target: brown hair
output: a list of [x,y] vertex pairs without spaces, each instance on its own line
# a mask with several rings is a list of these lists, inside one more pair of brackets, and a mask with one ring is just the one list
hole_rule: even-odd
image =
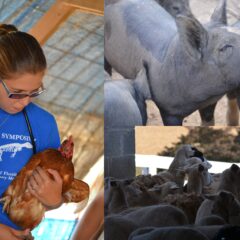
[[15,74],[31,73],[33,74],[44,71],[46,69],[47,65],[45,56],[41,47],[37,40],[32,36],[27,33],[19,31],[14,25],[0,24],[0,78],[4,79],[9,78]]

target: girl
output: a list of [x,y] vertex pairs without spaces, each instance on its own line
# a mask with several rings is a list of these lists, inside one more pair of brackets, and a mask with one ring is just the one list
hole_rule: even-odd
[[[60,138],[55,120],[52,115],[35,104],[30,102],[33,98],[41,94],[45,91],[43,84],[43,77],[47,66],[44,54],[37,40],[32,36],[24,32],[18,31],[16,27],[12,25],[0,24],[0,198],[17,174],[24,166],[32,155],[47,148],[58,148],[60,144]],[[57,171],[49,169],[48,172],[52,175],[52,179],[42,168],[37,168],[29,179],[28,186],[28,190],[45,205],[50,209],[61,206],[62,181]],[[8,218],[7,214],[2,212],[2,204],[0,204],[0,240],[10,240],[21,239],[29,234],[29,230],[21,229],[17,226]]]

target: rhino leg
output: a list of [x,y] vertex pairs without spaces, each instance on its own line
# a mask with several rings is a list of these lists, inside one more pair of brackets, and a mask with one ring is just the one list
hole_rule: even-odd
[[167,114],[164,112],[160,110],[161,115],[163,122],[164,125],[167,126],[182,126],[183,118],[178,116],[174,116]]
[[240,98],[240,94],[238,92],[234,91],[227,93],[228,102],[227,115],[227,125],[230,126],[237,126],[239,122],[239,116]]
[[112,76],[112,67],[105,57],[104,58],[104,68],[107,73],[111,76]]
[[200,115],[202,123],[201,125],[204,126],[213,126],[215,122],[214,119],[214,113],[217,102],[215,103],[210,105],[204,108],[200,109],[199,110]]

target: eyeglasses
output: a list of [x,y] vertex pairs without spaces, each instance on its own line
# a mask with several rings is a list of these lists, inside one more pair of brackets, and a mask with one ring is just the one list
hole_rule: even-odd
[[8,88],[6,84],[3,80],[0,79],[1,82],[8,95],[8,98],[15,99],[22,99],[26,97],[30,97],[31,98],[36,97],[43,93],[43,92],[47,90],[42,86],[36,91],[31,93],[12,93]]

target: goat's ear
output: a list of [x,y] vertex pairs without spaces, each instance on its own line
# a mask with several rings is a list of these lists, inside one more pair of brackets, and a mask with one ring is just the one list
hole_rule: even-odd
[[199,164],[198,168],[199,172],[203,172],[204,170],[204,166],[200,164]]
[[135,179],[127,179],[125,180],[124,181],[124,185],[128,185],[132,183],[134,180]]
[[235,164],[232,164],[231,167],[231,171],[235,172],[235,173],[239,170],[239,166]]
[[232,202],[234,199],[234,197],[232,193],[224,191],[222,191],[219,193],[219,197],[225,201]]
[[183,51],[185,52],[191,57],[196,60],[202,60],[204,56],[206,51],[208,40],[208,34],[207,32],[198,20],[193,17],[188,17],[180,15],[179,14],[176,18],[176,22],[178,29],[180,42],[183,44]]
[[194,151],[194,155],[195,157],[199,157],[199,158],[203,157],[203,153],[196,148],[192,148]]
[[140,187],[139,185],[139,189],[143,192],[147,192],[148,190],[146,187],[141,185]]

